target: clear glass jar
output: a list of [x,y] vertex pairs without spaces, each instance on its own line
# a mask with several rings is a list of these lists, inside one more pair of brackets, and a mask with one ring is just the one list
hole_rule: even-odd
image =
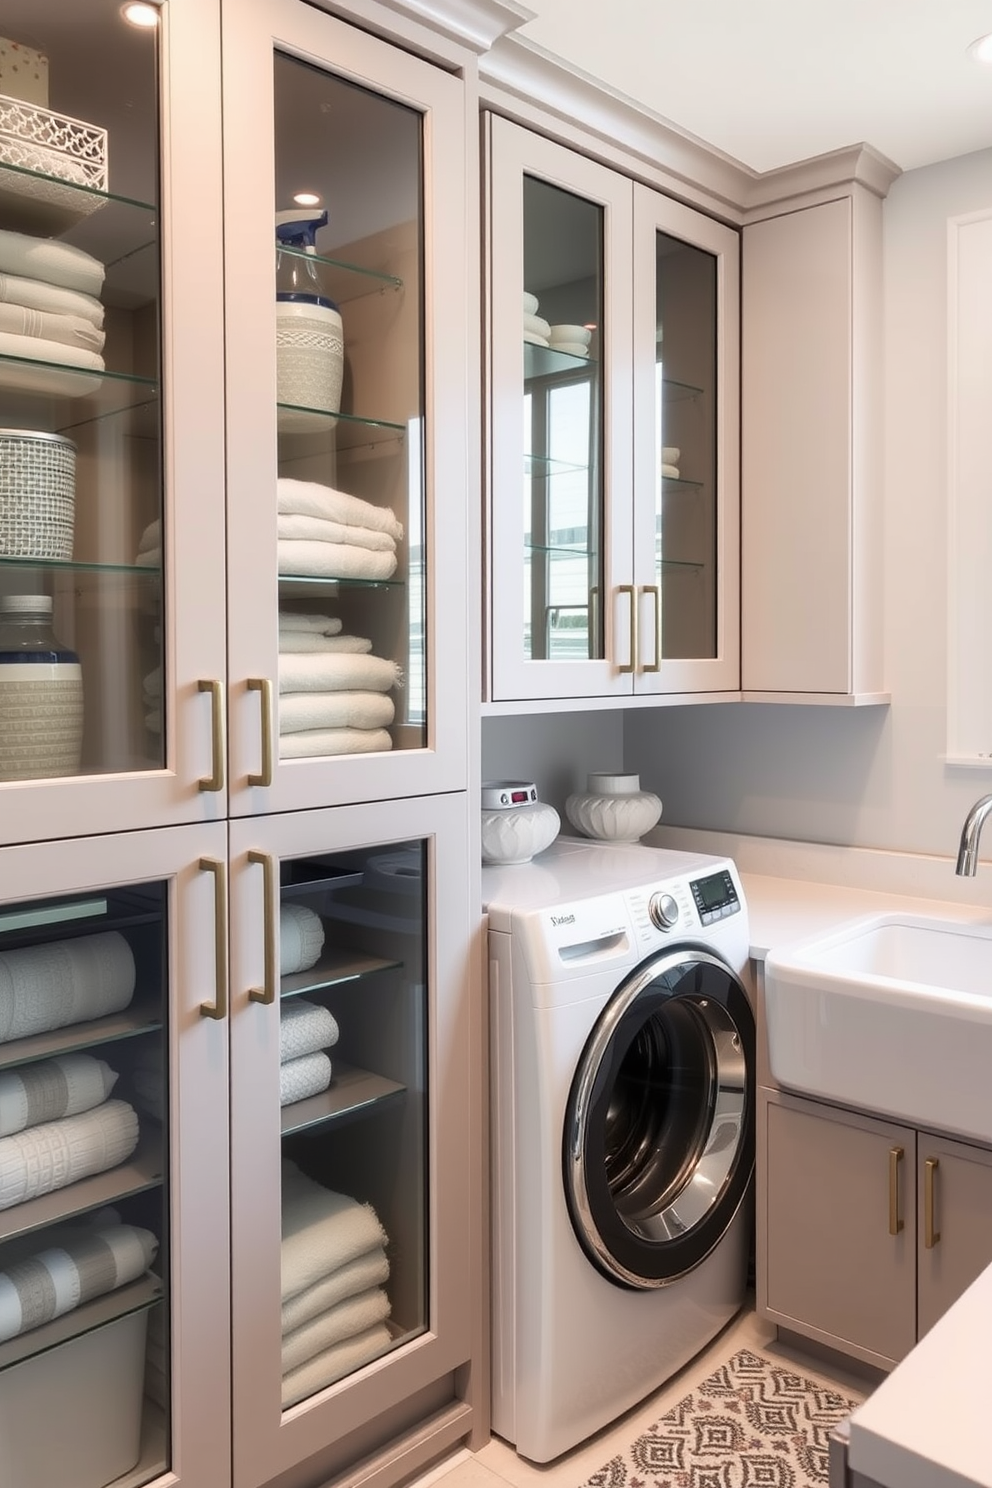
[[0,780],[20,780],[58,777],[79,774],[83,727],[83,692],[82,671],[78,656],[56,639],[52,627],[52,599],[48,595],[0,595]]

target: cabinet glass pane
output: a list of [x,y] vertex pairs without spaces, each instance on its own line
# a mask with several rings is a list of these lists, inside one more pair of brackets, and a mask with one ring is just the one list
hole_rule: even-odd
[[280,630],[280,756],[287,759],[421,747],[426,743],[425,512],[422,115],[298,59],[275,53],[276,317]]
[[717,387],[716,260],[712,255],[661,232],[656,234],[655,519],[655,580],[662,594],[661,647],[663,658],[711,658],[717,655],[717,534],[716,391]]
[[0,1475],[7,1488],[120,1482],[133,1488],[158,1476],[170,1467],[169,1228],[167,1088],[167,885],[152,884],[0,906]]
[[531,176],[524,176],[524,295],[523,304],[524,384],[523,559],[525,567],[524,652],[528,660],[585,660],[604,656],[603,613],[602,398],[599,355],[603,326],[603,213],[597,205]]
[[425,1330],[428,1316],[427,1055],[425,844],[409,842],[369,851],[350,851],[283,862],[281,870],[280,941],[280,1088],[282,1148],[282,1405],[289,1407]]
[[117,0],[88,0],[84,8],[58,0],[12,0],[4,6],[0,83],[0,781],[158,769],[164,765],[162,698],[162,456],[160,402],[159,136],[157,28],[139,29],[125,23]]

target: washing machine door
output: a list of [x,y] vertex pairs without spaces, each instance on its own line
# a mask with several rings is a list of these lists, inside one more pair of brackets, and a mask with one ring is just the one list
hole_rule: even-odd
[[754,1015],[742,982],[726,964],[707,950],[683,944],[644,961],[618,988],[591,1031],[574,1076],[567,1107],[563,1147],[564,1182],[571,1219],[578,1238],[591,1260],[611,1280],[624,1287],[653,1288],[669,1284],[697,1266],[721,1240],[748,1190],[754,1168]]

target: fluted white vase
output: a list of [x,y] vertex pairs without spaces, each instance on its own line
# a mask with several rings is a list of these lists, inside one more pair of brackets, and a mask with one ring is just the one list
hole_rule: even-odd
[[561,825],[557,811],[547,803],[535,802],[510,809],[483,809],[481,820],[482,861],[487,863],[516,864],[529,862],[533,856],[547,848],[557,836]]
[[662,815],[662,801],[653,793],[640,790],[639,775],[619,775],[595,772],[587,775],[587,792],[570,795],[566,801],[566,813],[571,824],[585,836],[603,841],[634,842],[656,825]]

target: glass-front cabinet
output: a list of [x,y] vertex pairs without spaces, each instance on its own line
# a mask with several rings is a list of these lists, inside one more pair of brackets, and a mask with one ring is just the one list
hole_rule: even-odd
[[730,690],[739,687],[738,558],[738,240],[735,232],[593,161],[496,116],[488,120],[489,149],[487,246],[491,312],[489,477],[490,701]]
[[233,812],[240,814],[449,788],[465,783],[466,427],[465,329],[466,239],[463,89],[460,81],[294,0],[243,0],[231,9],[230,41],[225,46],[225,92],[228,322],[229,554]]

